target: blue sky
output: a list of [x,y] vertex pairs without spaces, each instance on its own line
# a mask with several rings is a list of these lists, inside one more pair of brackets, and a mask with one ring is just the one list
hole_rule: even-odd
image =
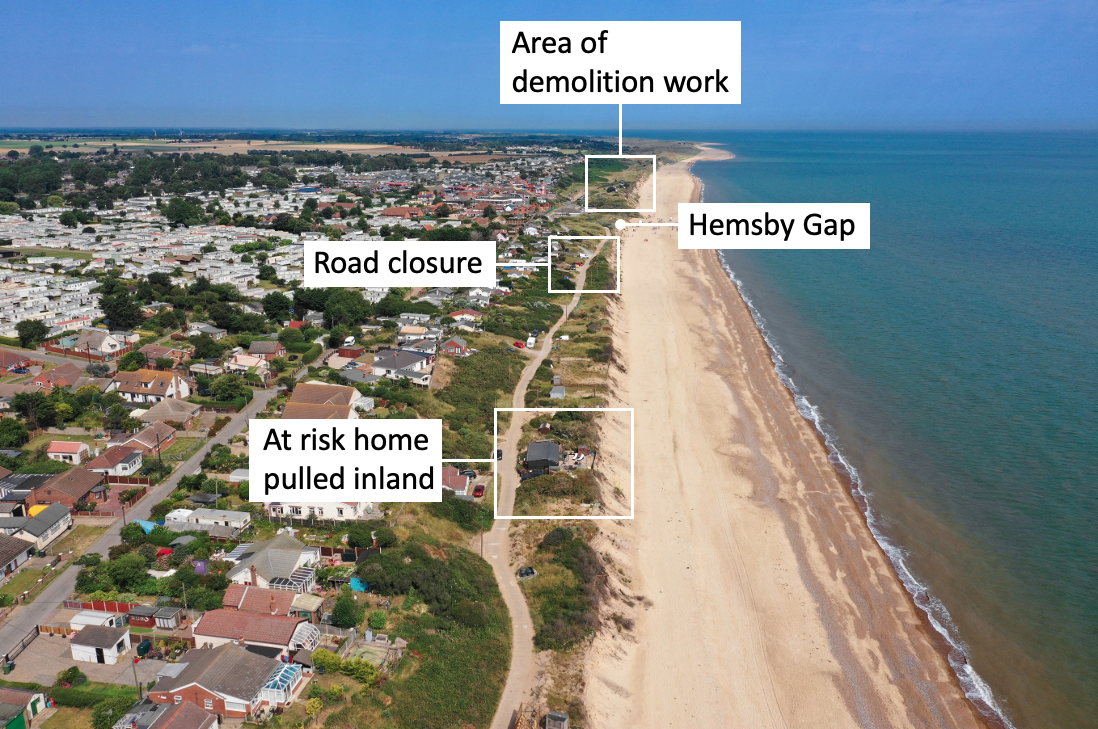
[[498,102],[498,20],[742,20],[742,104],[738,106],[625,106],[625,129],[822,128],[873,129],[1098,129],[1098,4],[1091,2],[790,2],[726,3],[717,1],[501,3],[254,2],[54,2],[6,4],[0,60],[4,80],[0,103],[0,127],[37,126],[279,127],[366,129],[516,129],[575,130],[616,129],[616,109],[610,106],[501,106]]

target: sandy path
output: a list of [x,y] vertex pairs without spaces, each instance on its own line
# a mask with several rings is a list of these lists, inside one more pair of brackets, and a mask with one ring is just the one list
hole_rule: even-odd
[[[492,530],[484,537],[484,556],[490,563],[512,619],[512,653],[509,674],[490,729],[510,729],[520,704],[529,702],[537,677],[533,640],[534,634],[533,624],[525,598],[518,584],[511,558],[510,519],[496,519]],[[495,447],[503,451],[503,459],[497,462],[497,478],[494,488],[497,495],[496,514],[513,514],[515,492],[520,480],[514,468],[503,464],[517,464],[517,444],[520,438],[522,425],[530,416],[516,411],[512,416],[508,429],[498,440]],[[576,291],[561,317],[543,336],[542,344],[525,367],[514,392],[511,407],[516,408],[524,407],[526,391],[538,367],[551,352],[553,337],[579,303],[590,258],[577,270]],[[602,249],[604,243],[600,242],[595,254]]]
[[[845,488],[828,462],[823,447],[774,374],[766,346],[712,251],[677,251],[674,228],[635,228],[627,232],[623,255],[623,300],[615,324],[615,346],[624,354],[628,374],[618,377],[616,398],[636,408],[637,520],[609,523],[604,549],[629,576],[616,587],[637,597],[632,640],[609,630],[598,637],[590,655],[585,699],[591,727],[975,727],[980,725]],[[652,220],[677,216],[676,203],[691,200],[697,191],[686,162],[658,171],[662,205]]]

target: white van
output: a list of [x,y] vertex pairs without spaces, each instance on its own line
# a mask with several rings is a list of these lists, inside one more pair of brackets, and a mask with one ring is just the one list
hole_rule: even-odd
[[349,336],[344,339],[343,346],[348,347],[353,346],[356,342],[355,336]]
[[531,336],[527,339],[526,346],[528,348],[533,348],[536,344],[536,337]]

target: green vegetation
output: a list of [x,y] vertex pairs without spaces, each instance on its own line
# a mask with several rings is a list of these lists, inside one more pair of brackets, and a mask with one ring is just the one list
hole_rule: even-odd
[[545,534],[531,562],[539,574],[521,583],[536,624],[535,645],[540,650],[564,650],[594,632],[598,625],[598,606],[604,590],[605,570],[598,556],[583,536],[566,527],[558,527]]
[[454,375],[449,385],[437,394],[438,399],[452,406],[455,410],[443,416],[444,422],[456,437],[444,438],[443,453],[446,458],[489,458],[492,450],[490,434],[494,409],[500,397],[513,392],[525,364],[523,357],[500,346],[489,346],[480,349],[475,357],[456,359]]
[[598,500],[595,475],[589,468],[570,472],[560,472],[528,479],[522,482],[516,490],[514,512],[518,515],[545,515],[548,503],[555,500],[563,500],[574,503],[591,504]]
[[548,293],[548,274],[540,268],[537,273],[525,279],[517,279],[514,284],[515,293],[503,300],[499,306],[493,307],[483,321],[484,331],[517,339],[525,340],[529,333],[534,330],[547,331],[563,314],[563,309],[554,300],[563,295]]
[[616,278],[604,251],[594,257],[589,265],[584,286],[584,291],[599,291],[612,290],[616,288]]
[[454,522],[464,530],[475,533],[490,530],[494,521],[493,508],[484,502],[480,504],[459,499],[449,490],[443,490],[442,502],[426,503],[426,509],[431,515]]

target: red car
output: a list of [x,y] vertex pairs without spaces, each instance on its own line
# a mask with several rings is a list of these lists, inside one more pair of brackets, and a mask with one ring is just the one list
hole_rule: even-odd
[[476,497],[483,497],[485,490],[485,486],[481,484],[474,486],[473,495],[476,499]]
[[517,348],[525,348],[525,344],[521,342],[516,341],[512,344]]

